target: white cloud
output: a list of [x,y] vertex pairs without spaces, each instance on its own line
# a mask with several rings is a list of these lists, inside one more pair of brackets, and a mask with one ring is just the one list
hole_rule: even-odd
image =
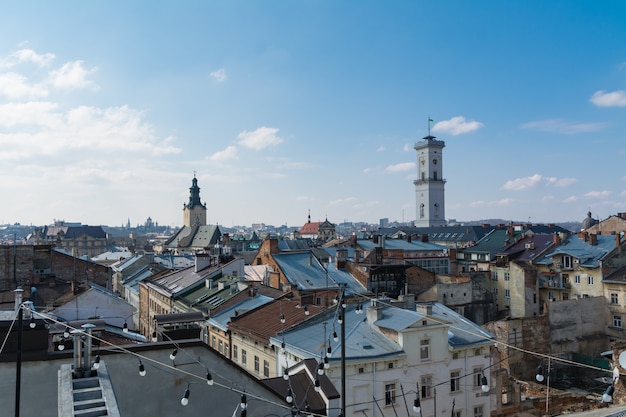
[[385,169],[386,172],[403,172],[412,170],[416,169],[415,164],[416,163],[410,162],[406,162],[404,163],[400,163],[388,166]]
[[409,144],[405,144],[403,147],[403,151],[406,152],[413,151],[414,148],[413,145]]
[[[0,126],[11,126],[9,133],[0,133],[0,142],[4,143],[0,151],[0,159],[39,160],[41,156],[55,156],[39,163],[55,166],[64,166],[82,163],[92,167],[104,158],[104,154],[113,155],[119,152],[128,157],[133,155],[137,157],[156,156],[179,153],[181,150],[171,145],[172,137],[159,138],[155,135],[152,125],[144,122],[142,112],[130,108],[126,106],[103,108],[84,106],[75,107],[65,112],[59,111],[56,104],[35,102],[23,104],[12,103],[1,108],[10,112],[7,116],[0,116]],[[80,159],[72,160],[76,151],[80,151]]]
[[584,123],[568,122],[561,119],[547,119],[549,120],[534,121],[523,124],[520,128],[524,129],[535,130],[565,134],[573,134],[597,131],[601,130],[606,125],[603,123]]
[[513,190],[518,191],[528,189],[533,187],[540,183],[543,177],[539,174],[535,174],[531,176],[523,178],[519,178],[512,180],[507,181],[500,189],[507,190]]
[[599,191],[592,191],[584,194],[583,197],[588,198],[605,198],[610,196],[611,195],[611,191],[606,190],[603,190]]
[[13,72],[8,72],[4,73],[0,73],[0,95],[3,95],[10,99],[26,99],[47,97],[49,91],[41,84],[30,85],[27,78],[23,75]]
[[612,92],[606,92],[605,90],[601,90],[594,93],[590,99],[591,102],[597,106],[602,107],[626,107],[626,90],[619,90]]
[[558,187],[563,187],[571,185],[577,182],[578,181],[574,178],[559,178],[561,179],[554,177],[548,177],[544,179],[547,181],[548,185],[552,185]]
[[209,159],[213,161],[223,161],[237,159],[237,148],[234,146],[228,146],[227,148],[222,151],[219,151],[210,156]]
[[435,132],[448,133],[454,136],[474,131],[482,127],[484,125],[482,123],[475,121],[468,121],[462,116],[456,116],[446,121],[437,122],[433,127],[431,131]]
[[263,126],[251,132],[245,131],[241,132],[238,136],[240,144],[245,147],[257,150],[261,150],[270,146],[275,146],[285,141],[277,135],[278,129]]
[[99,87],[92,81],[87,79],[87,77],[97,71],[97,67],[87,70],[83,67],[83,61],[79,61],[67,62],[61,68],[57,70],[50,71],[49,76],[49,80],[50,84],[57,88],[64,89],[77,89],[89,87],[96,89]]
[[4,67],[8,68],[24,62],[31,62],[35,64],[40,67],[45,67],[49,65],[55,57],[53,53],[37,54],[33,49],[22,49],[12,53],[0,63],[0,68]]
[[209,74],[210,78],[216,82],[221,83],[225,81],[228,77],[226,70],[223,68],[221,68],[215,71],[214,71]]
[[536,186],[543,182],[547,185],[558,187],[565,187],[574,184],[577,180],[574,178],[566,178],[544,177],[539,174],[535,174],[528,177],[519,178],[507,181],[501,188],[503,190],[511,190],[516,191],[525,190]]
[[384,146],[381,146],[375,151],[380,152],[384,152],[386,150]]

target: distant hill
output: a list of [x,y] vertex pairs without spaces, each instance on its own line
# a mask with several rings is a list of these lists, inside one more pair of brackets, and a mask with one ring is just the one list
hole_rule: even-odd
[[[526,221],[515,221],[500,219],[482,219],[484,220],[468,221],[457,221],[457,223],[465,225],[477,225],[488,224],[493,225],[504,224],[508,224],[512,222],[514,224],[522,224],[529,223]],[[580,231],[581,221],[571,221],[569,222],[554,222],[554,224],[575,233]],[[552,224],[551,223],[540,223],[543,224]]]

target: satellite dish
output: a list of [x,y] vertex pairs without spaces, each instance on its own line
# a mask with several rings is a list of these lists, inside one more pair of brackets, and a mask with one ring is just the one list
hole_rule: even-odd
[[619,363],[622,368],[626,369],[626,351],[622,352],[621,352],[619,356]]

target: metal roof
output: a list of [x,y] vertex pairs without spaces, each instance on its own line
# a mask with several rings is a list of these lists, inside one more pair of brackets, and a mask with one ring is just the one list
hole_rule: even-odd
[[313,255],[311,251],[302,251],[304,252],[280,253],[272,256],[290,283],[297,286],[299,290],[309,290],[316,289],[335,288],[340,284],[346,284],[346,291],[348,295],[363,293],[367,291],[365,287],[352,276],[349,272],[337,268],[334,264],[330,263],[322,265],[317,258]]

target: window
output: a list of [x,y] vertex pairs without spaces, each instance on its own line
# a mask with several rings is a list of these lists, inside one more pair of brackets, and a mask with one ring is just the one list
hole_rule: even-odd
[[388,365],[388,369],[392,369],[394,368],[394,364],[393,362],[389,362]]
[[620,315],[614,315],[613,318],[613,327],[620,328],[622,327],[622,319]]
[[581,282],[581,276],[579,275],[575,275],[574,278],[574,283],[576,284],[580,284]]
[[482,387],[482,378],[483,374],[482,372],[482,368],[478,367],[474,367],[476,368],[473,368],[474,380],[474,387]]
[[247,353],[245,349],[242,349],[241,355],[242,361],[242,365],[246,365],[247,363]]
[[492,271],[492,279],[493,281],[497,281],[498,279],[497,271]]
[[474,349],[474,356],[480,356],[482,353],[482,348],[478,348]]
[[260,361],[259,357],[255,355],[254,358],[254,371],[257,373],[259,373],[260,369]]
[[610,296],[611,300],[611,304],[618,304],[618,294],[616,293],[611,293]]
[[212,336],[212,346],[215,350],[217,346],[216,336]]
[[430,341],[429,339],[425,339],[420,341],[420,359],[423,360],[429,360],[430,358]]
[[264,369],[263,373],[264,377],[268,378],[269,376],[269,362],[266,360],[264,360]]
[[456,392],[460,391],[460,373],[459,371],[455,371],[450,373],[450,392]]
[[499,288],[495,287],[493,289],[493,294],[497,296],[498,294],[498,289]]
[[506,298],[510,298],[510,291],[509,289],[505,289],[505,296]]
[[456,410],[452,413],[452,417],[462,417],[462,410]]
[[235,345],[233,347],[233,358],[235,361],[238,360],[238,347],[239,346]]
[[226,343],[224,345],[224,356],[229,357],[230,352],[229,351],[229,345],[230,344]]
[[421,397],[424,398],[430,398],[432,395],[432,376],[428,375],[423,375],[421,378],[421,385],[420,383],[421,391]]
[[394,383],[390,384],[386,384],[385,387],[385,405],[390,405],[395,404],[396,396],[396,385],[397,384]]
[[363,367],[359,367],[358,369],[358,373],[361,374],[363,374],[365,370],[364,369]]
[[475,406],[473,412],[474,410],[473,417],[483,417],[483,406],[481,405],[479,406]]
[[221,354],[225,353],[223,351],[223,341],[221,340],[219,340],[218,345],[218,350],[220,354]]
[[566,268],[567,269],[572,268],[572,260],[571,256],[563,256],[562,259],[562,268]]
[[589,285],[593,285],[594,283],[593,277],[592,275],[588,275],[587,280],[587,284]]
[[505,281],[509,281],[510,279],[510,273],[509,271],[505,271],[504,274],[504,279]]

